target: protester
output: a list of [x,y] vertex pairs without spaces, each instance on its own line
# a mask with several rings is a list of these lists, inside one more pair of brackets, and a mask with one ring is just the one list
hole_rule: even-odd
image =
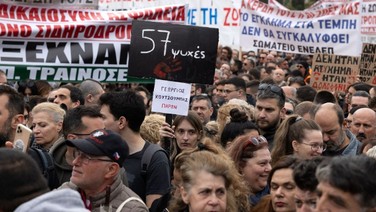
[[140,133],[141,137],[147,141],[148,141],[155,144],[160,144],[161,140],[160,133],[159,135],[159,130],[163,125],[165,122],[165,116],[164,116],[160,114],[151,114],[146,116],[140,128]]
[[[127,91],[103,93],[100,98],[101,114],[103,115],[105,128],[118,133],[128,145],[130,154],[123,165],[126,171],[129,186],[135,193],[139,195],[149,208],[152,206],[153,202],[167,193],[170,189],[170,171],[169,160],[166,154],[162,151],[158,151],[150,153],[145,153],[148,147],[152,145],[150,142],[146,142],[140,135],[140,127],[145,117],[145,112],[146,114],[143,98],[133,90],[127,90]],[[143,157],[150,157],[151,158],[148,168],[141,173],[142,167],[141,162]]]
[[83,105],[85,102],[84,97],[80,89],[74,86],[70,85],[63,85],[55,91],[55,98],[53,102],[59,105],[66,105],[62,107],[64,108],[71,109],[80,105]]
[[187,116],[176,116],[173,122],[173,126],[171,129],[167,123],[161,128],[160,133],[161,137],[173,138],[172,144],[171,157],[171,161],[173,162],[176,156],[184,150],[189,149],[195,148],[198,144],[201,139],[203,139],[203,126],[199,117],[195,111],[189,111]]
[[206,95],[200,94],[202,95],[197,95],[192,97],[191,106],[191,110],[195,111],[198,115],[200,118],[202,124],[204,125],[210,121],[213,113],[213,110],[212,103],[209,97]]
[[191,153],[190,157],[185,157],[180,167],[181,183],[180,192],[181,200],[177,199],[175,202],[171,203],[170,210],[178,212],[188,211],[192,212],[205,211],[237,211],[238,205],[237,207],[235,196],[235,191],[232,185],[236,179],[232,173],[228,170],[232,170],[230,163],[220,156],[207,151],[200,151]]
[[321,128],[324,142],[327,146],[327,150],[322,154],[325,156],[350,155],[356,155],[360,153],[361,149],[361,144],[351,132],[345,127],[344,116],[343,112],[339,105],[331,103],[326,103],[316,107],[313,113],[314,115],[314,120]]
[[317,211],[376,211],[376,197],[375,193],[376,187],[376,182],[374,177],[376,176],[376,160],[373,158],[365,156],[343,156],[341,157],[334,157],[329,164],[323,163],[316,169],[316,176],[319,182],[317,189],[317,193],[319,198],[317,204]]
[[259,131],[256,125],[251,121],[249,119],[245,112],[241,111],[237,108],[235,108],[230,111],[230,115],[231,117],[230,122],[226,124],[221,134],[220,141],[222,147],[224,148],[228,148],[236,137],[242,135],[249,135],[254,133],[255,130],[259,135]]
[[273,143],[274,135],[280,123],[285,116],[285,111],[284,107],[285,101],[285,96],[282,89],[279,86],[270,84],[260,84],[258,93],[257,94],[256,111],[255,113],[256,123],[260,130],[262,135],[268,140],[269,144],[269,148],[273,148]]
[[63,122],[65,114],[65,112],[60,106],[53,103],[45,102],[37,105],[33,108],[31,112],[32,118],[32,128],[34,135],[34,145],[39,148],[44,150],[49,151],[55,143],[60,143],[65,140],[62,135]]
[[321,155],[326,149],[326,144],[323,143],[323,137],[321,131],[321,127],[312,120],[306,120],[301,117],[296,115],[292,115],[283,121],[277,131],[274,137],[274,141],[275,145],[272,151],[272,166],[279,161],[280,158],[285,155],[289,155],[293,154],[300,158],[305,159],[312,159],[313,157]]
[[364,91],[356,91],[350,98],[350,104],[348,106],[348,111],[349,111],[354,107],[361,105],[368,106],[370,100],[370,96],[368,92]]
[[299,161],[296,157],[290,155],[281,158],[275,165],[272,169],[269,175],[268,179],[268,183],[270,186],[270,195],[264,196],[261,200],[253,209],[254,211],[263,212],[270,212],[295,211],[295,203],[294,199],[295,195],[296,185],[293,178],[293,171]]
[[326,159],[323,157],[316,157],[313,159],[307,159],[300,162],[297,165],[294,169],[293,173],[295,184],[296,184],[295,197],[296,212],[314,212],[316,208],[318,196],[317,197],[316,189],[318,184],[318,180],[315,176],[316,168],[321,162]]
[[55,143],[50,149],[50,153],[54,159],[55,166],[56,172],[58,176],[60,185],[64,183],[69,181],[72,172],[73,154],[73,148],[66,145],[65,140],[82,139],[88,137],[93,130],[103,129],[105,128],[102,116],[97,108],[81,105],[68,111],[64,117],[63,126],[63,135],[65,139]]
[[86,208],[92,211],[106,211],[118,209],[124,201],[133,197],[137,199],[126,203],[123,207],[121,211],[149,211],[146,206],[136,194],[122,183],[119,172],[124,163],[127,163],[126,158],[129,153],[129,149],[125,141],[117,134],[108,130],[98,130],[91,133],[89,137],[85,139],[81,139],[67,140],[67,145],[75,147],[73,165],[72,175],[69,182],[63,184],[60,188],[70,188],[79,191]]
[[84,98],[84,105],[89,106],[94,106],[98,105],[98,103],[100,95],[104,93],[104,90],[101,84],[97,81],[93,79],[85,79],[84,81],[80,83],[79,89],[81,90],[83,98]]
[[238,171],[243,177],[251,193],[249,195],[250,204],[254,206],[258,203],[261,198],[269,193],[269,187],[267,184],[267,179],[271,170],[271,157],[270,152],[268,148],[268,144],[265,138],[259,135],[258,131],[254,130],[247,134],[248,135],[243,135],[236,138],[228,150],[229,155],[233,160]]
[[246,83],[242,78],[238,77],[234,77],[227,80],[226,80],[224,88],[224,98],[226,102],[227,102],[232,99],[240,99],[245,101],[249,104],[251,105],[255,105],[255,101],[251,95],[247,95],[246,92]]
[[38,167],[34,160],[26,154],[12,149],[0,148],[0,187],[2,191],[0,194],[0,211],[14,211],[18,212],[35,211],[71,211],[75,212],[84,211],[89,211],[84,208],[83,203],[79,196],[78,192],[69,189],[55,190],[50,192],[46,181],[40,172],[36,171]]
[[376,112],[369,108],[360,108],[353,114],[351,128],[350,126],[351,131],[356,137],[359,141],[361,141],[363,145],[363,149],[362,152],[367,152],[368,149],[375,145],[376,145]]

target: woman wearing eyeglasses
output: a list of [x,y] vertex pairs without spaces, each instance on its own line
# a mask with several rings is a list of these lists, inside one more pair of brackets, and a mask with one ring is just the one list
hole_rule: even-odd
[[321,129],[317,123],[312,120],[307,120],[297,115],[292,115],[284,120],[276,132],[274,139],[274,147],[271,154],[272,158],[272,167],[283,155],[289,155],[293,154],[303,159],[310,159],[314,157],[322,154],[322,152],[326,150],[326,145],[323,141],[323,137]]
[[260,136],[258,130],[254,129],[246,135],[240,136],[236,138],[228,150],[230,156],[233,160],[238,171],[243,177],[246,182],[251,193],[249,195],[250,205],[256,205],[262,196],[269,194],[269,188],[267,185],[267,181],[269,174],[271,170],[271,157],[267,141],[263,136]]

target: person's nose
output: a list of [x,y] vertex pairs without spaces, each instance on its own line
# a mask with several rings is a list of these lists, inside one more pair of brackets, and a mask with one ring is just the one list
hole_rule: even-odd
[[270,172],[272,168],[270,163],[268,163],[265,168],[265,171],[269,173]]
[[282,198],[284,196],[283,191],[283,190],[282,186],[281,186],[277,188],[276,192],[276,196],[280,198]]
[[218,205],[219,203],[219,199],[214,192],[210,197],[209,202],[208,201],[209,205],[214,206]]
[[264,118],[266,117],[266,114],[264,109],[263,109],[259,111],[259,117]]

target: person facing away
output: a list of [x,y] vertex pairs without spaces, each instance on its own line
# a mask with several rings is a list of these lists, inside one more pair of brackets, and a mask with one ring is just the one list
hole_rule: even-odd
[[46,181],[41,173],[36,171],[38,167],[34,160],[26,154],[20,151],[12,149],[2,148],[0,150],[0,186],[1,190],[0,195],[0,211],[8,212],[13,211],[19,212],[34,211],[71,211],[76,212],[87,211],[77,192],[70,189],[66,189],[49,191],[49,189]]
[[[129,149],[125,141],[118,134],[111,131],[102,129],[94,131],[88,138],[82,139],[66,140],[68,146],[76,147],[73,153],[74,158],[73,163],[72,175],[69,182],[63,184],[60,188],[71,188],[79,192],[86,208],[92,211],[113,210],[121,208],[121,211],[148,211],[148,208],[136,194],[122,183],[120,174],[120,170],[124,163],[129,153]],[[123,202],[130,198],[135,199],[121,206]]]

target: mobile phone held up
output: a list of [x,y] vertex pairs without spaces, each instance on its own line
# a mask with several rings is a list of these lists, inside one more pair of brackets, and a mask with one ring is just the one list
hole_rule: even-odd
[[22,124],[18,124],[17,127],[14,140],[13,143],[15,149],[21,150],[24,152],[26,152],[30,144],[30,137],[32,133],[32,130]]

